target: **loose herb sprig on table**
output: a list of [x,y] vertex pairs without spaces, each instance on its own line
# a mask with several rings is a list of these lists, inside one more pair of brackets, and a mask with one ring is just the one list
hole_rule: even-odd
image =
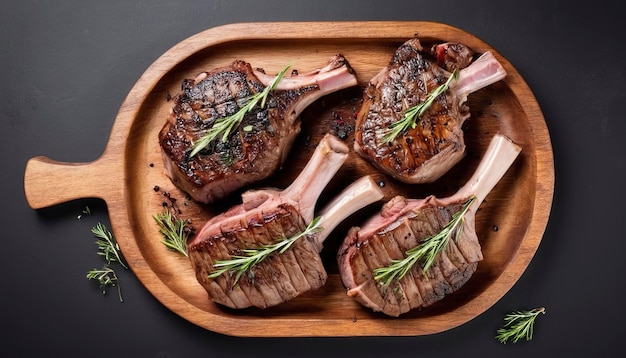
[[124,262],[121,255],[118,244],[113,237],[112,233],[101,223],[99,223],[95,226],[91,230],[95,237],[99,239],[95,242],[98,246],[98,254],[104,257],[108,265],[112,263],[112,262],[116,262],[126,269],[128,268]]
[[107,287],[117,287],[119,300],[123,303],[123,299],[121,293],[121,289],[118,278],[114,270],[105,264],[102,269],[97,269],[95,268],[87,272],[86,278],[92,280],[96,280],[98,281],[103,294],[106,294]]
[[170,250],[183,254],[184,256],[188,256],[186,244],[188,236],[187,232],[185,229],[185,220],[175,218],[170,212],[166,210],[162,213],[153,216],[154,219],[159,226],[159,231],[163,237],[162,243]]
[[378,268],[373,271],[375,280],[379,283],[385,286],[391,284],[393,280],[401,280],[417,262],[422,262],[422,268],[423,272],[427,271],[433,263],[439,253],[447,247],[448,242],[451,237],[456,239],[462,229],[464,221],[464,217],[476,197],[472,196],[466,201],[458,212],[454,213],[450,221],[439,233],[427,238],[418,245],[406,251],[406,257],[403,259],[392,260],[391,264],[385,267]]
[[86,279],[98,281],[104,295],[106,291],[109,287],[117,287],[118,295],[120,302],[123,302],[119,281],[114,269],[110,266],[114,263],[120,264],[123,268],[128,269],[128,267],[124,262],[118,246],[111,232],[101,223],[99,223],[91,229],[92,233],[98,240],[95,242],[98,247],[98,255],[103,256],[106,261],[102,269],[93,269],[88,271],[86,275]]
[[505,323],[502,327],[497,330],[495,338],[505,345],[509,340],[516,344],[520,339],[524,338],[528,341],[532,340],[535,320],[539,314],[545,314],[545,307],[524,311],[517,311],[506,315],[504,319]]
[[387,143],[393,141],[399,134],[404,132],[410,128],[415,128],[418,118],[421,117],[432,104],[436,98],[447,90],[452,80],[458,79],[458,70],[455,70],[443,85],[438,86],[435,90],[428,94],[424,102],[422,102],[406,110],[402,118],[390,125],[388,131],[383,138],[383,143]]
[[213,125],[204,136],[194,143],[190,156],[192,157],[208,146],[212,142],[221,136],[222,143],[223,142],[227,141],[228,137],[233,129],[237,127],[243,120],[246,114],[256,107],[260,100],[260,109],[264,108],[268,97],[269,93],[274,90],[283,77],[286,71],[292,66],[288,65],[281,71],[277,75],[270,85],[266,86],[263,91],[250,96],[247,98],[247,102],[239,111],[232,115],[222,118],[217,119]]
[[235,280],[233,286],[237,282],[243,274],[272,254],[276,252],[283,253],[297,240],[302,237],[322,231],[323,229],[320,225],[321,217],[315,217],[309,224],[304,231],[290,238],[285,238],[273,244],[265,245],[259,248],[253,249],[244,249],[243,252],[246,255],[233,255],[231,259],[225,260],[219,260],[215,262],[213,266],[216,270],[208,275],[211,278],[215,278],[227,272],[236,274]]

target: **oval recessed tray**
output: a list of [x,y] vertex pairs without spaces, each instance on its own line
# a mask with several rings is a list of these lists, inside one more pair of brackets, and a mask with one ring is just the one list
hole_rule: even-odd
[[[58,162],[44,157],[31,158],[25,169],[25,193],[30,206],[36,209],[79,198],[96,197],[106,200],[113,232],[128,263],[141,282],[162,304],[188,321],[212,331],[239,336],[411,336],[437,333],[459,326],[487,310],[510,289],[526,269],[540,244],[550,213],[554,188],[553,154],[547,126],[534,95],[516,69],[493,48],[471,34],[445,24],[426,22],[325,22],[321,23],[248,23],[227,25],[209,29],[180,42],[155,61],[138,80],[123,103],[116,118],[104,153],[96,161],[85,163]],[[385,66],[397,47],[416,33],[424,44],[447,41],[465,43],[478,53],[491,50],[508,72],[506,79],[470,95],[468,102],[472,115],[464,124],[467,156],[438,182],[426,185],[404,185],[381,175],[353,152],[317,202],[320,207],[354,179],[369,173],[384,183],[385,201],[397,194],[420,199],[430,194],[443,197],[454,193],[472,174],[493,135],[501,132],[524,148],[517,160],[482,204],[476,216],[476,228],[485,257],[471,279],[459,290],[425,309],[412,311],[397,318],[391,318],[364,308],[347,296],[338,275],[335,253],[347,229],[378,210],[381,205],[374,205],[354,215],[336,229],[326,241],[322,254],[329,276],[325,286],[282,305],[268,309],[231,310],[212,303],[196,278],[185,256],[166,250],[152,216],[163,210],[163,202],[175,200],[183,218],[189,218],[195,226],[237,201],[237,197],[209,206],[194,203],[172,185],[164,172],[157,137],[172,104],[166,97],[177,94],[184,78],[192,78],[199,72],[242,59],[275,74],[288,63],[302,72],[320,67],[334,54],[343,53],[359,77],[359,86],[326,96],[308,107],[302,115],[302,131],[282,169],[258,186],[286,187],[306,163],[316,144],[326,132],[335,132],[338,118],[349,124],[360,103],[362,90],[369,79]],[[353,136],[349,130],[346,140],[351,148]]]

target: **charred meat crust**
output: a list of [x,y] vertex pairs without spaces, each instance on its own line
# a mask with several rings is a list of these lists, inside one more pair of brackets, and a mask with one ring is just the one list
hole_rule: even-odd
[[[266,308],[285,302],[307,291],[321,287],[326,282],[327,276],[320,254],[322,238],[332,227],[323,226],[324,231],[296,238],[286,250],[273,252],[258,262],[253,262],[251,267],[242,267],[242,271],[228,270],[213,278],[209,276],[216,271],[215,263],[247,255],[250,250],[263,250],[268,246],[303,233],[313,218],[317,198],[347,159],[349,147],[335,137],[327,134],[319,143],[304,169],[289,187],[282,190],[269,188],[252,191],[242,194],[243,203],[232,207],[223,213],[208,220],[194,238],[187,242],[188,253],[198,281],[205,289],[214,302],[233,308],[257,307]],[[359,206],[345,211],[358,210]],[[369,198],[362,205],[369,203]]]
[[289,77],[283,77],[276,88],[269,93],[265,107],[256,106],[246,113],[241,123],[232,130],[224,141],[221,136],[194,156],[189,157],[194,144],[208,132],[219,119],[233,115],[249,102],[249,97],[264,90],[275,78],[258,69],[253,69],[249,63],[239,60],[234,61],[229,65],[201,73],[194,79],[184,80],[179,94],[172,98],[173,107],[167,121],[158,136],[166,172],[174,184],[198,202],[209,203],[222,198],[249,184],[266,178],[276,171],[285,160],[297,135],[301,130],[298,116],[305,107],[321,96],[356,84],[355,72],[344,57],[338,53],[323,68],[300,74],[294,70]]
[[441,153],[456,153],[464,151],[464,145],[461,124],[469,115],[469,109],[448,91],[446,95],[438,96],[436,101],[417,122],[415,128],[409,129],[407,133],[388,143],[383,142],[384,133],[390,125],[402,119],[407,109],[425,101],[429,93],[446,81],[450,73],[441,68],[423,50],[419,40],[411,39],[400,46],[394,54],[387,68],[368,83],[364,93],[364,104],[359,113],[356,126],[356,150],[372,161],[377,167],[399,179],[412,177],[432,158]]
[[[246,103],[246,98],[263,90],[264,86],[255,76],[249,64],[242,61],[235,61],[231,66],[206,73],[206,77],[198,83],[192,80],[183,82],[183,93],[173,98],[174,106],[170,118],[159,134],[159,139],[165,158],[172,162],[171,169],[174,180],[197,201],[208,202],[207,196],[220,198],[230,192],[230,187],[240,187],[244,182],[264,177],[275,171],[285,158],[287,151],[281,149],[288,145],[300,130],[300,123],[294,118],[284,118],[289,116],[288,109],[305,93],[317,90],[316,85],[307,87],[270,93],[267,107],[263,109],[255,108],[246,114],[241,124],[228,138],[226,142],[219,140],[214,141],[211,146],[192,158],[188,157],[194,143],[204,135],[213,125],[217,119],[234,114]],[[201,188],[209,184],[221,182],[220,186],[210,193],[203,193]],[[265,164],[261,166],[255,164],[260,162]],[[194,195],[199,190],[201,195]]]
[[[396,196],[384,204],[380,212],[363,223],[361,227],[353,227],[338,249],[337,259],[340,275],[348,295],[372,310],[392,316],[397,316],[411,309],[428,306],[457,290],[470,279],[483,257],[475,226],[475,216],[479,206],[517,158],[522,148],[502,134],[495,134],[471,178],[453,195],[439,200],[433,194],[423,199],[410,199],[400,196]],[[407,266],[408,274],[400,278],[394,278],[389,282],[378,282],[374,276],[377,269],[390,266],[394,260],[402,260],[408,257],[407,251],[418,246],[435,235],[441,233],[455,219],[455,227],[444,235],[449,235],[443,250],[436,250],[433,263],[425,272],[419,262],[412,262]],[[454,217],[461,211],[465,212],[462,217]]]
[[208,237],[189,248],[189,254],[192,264],[196,269],[196,277],[203,286],[214,287],[208,291],[212,300],[226,306],[233,308],[243,308],[253,306],[264,308],[285,302],[308,290],[319,288],[325,283],[327,275],[316,247],[309,239],[295,241],[290,249],[281,254],[274,254],[253,267],[250,271],[245,273],[235,285],[235,275],[228,272],[213,279],[209,278],[215,261],[229,259],[235,255],[243,255],[244,250],[274,243],[302,232],[306,226],[303,219],[292,205],[280,205],[271,214],[250,217],[238,227],[232,227],[218,234]]
[[391,316],[397,316],[410,310],[428,306],[441,299],[446,295],[459,289],[477,269],[476,252],[463,252],[454,240],[450,240],[447,247],[426,273],[416,264],[403,278],[388,286],[377,284],[373,277],[373,271],[378,268],[388,266],[392,260],[404,259],[406,251],[418,245],[426,238],[438,233],[450,220],[453,214],[461,208],[462,203],[446,206],[439,205],[432,196],[429,203],[414,211],[410,211],[397,220],[392,228],[382,230],[370,236],[362,237],[358,235],[358,229],[354,229],[342,245],[338,253],[338,260],[345,286],[349,288],[348,294],[364,305]]

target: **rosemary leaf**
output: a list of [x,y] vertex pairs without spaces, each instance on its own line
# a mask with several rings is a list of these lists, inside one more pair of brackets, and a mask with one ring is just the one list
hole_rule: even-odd
[[447,90],[452,80],[458,79],[458,70],[455,70],[443,85],[438,86],[437,88],[427,95],[425,101],[418,104],[406,110],[402,118],[390,125],[387,132],[384,136],[382,142],[387,143],[393,141],[399,134],[404,132],[411,128],[415,128],[418,117],[421,117],[432,104],[436,98]]
[[320,225],[321,217],[315,217],[309,224],[303,232],[297,234],[290,238],[283,238],[275,243],[261,246],[260,248],[242,250],[244,255],[233,255],[229,260],[219,260],[215,262],[213,266],[216,270],[209,274],[209,278],[215,278],[227,272],[236,275],[233,285],[237,282],[243,274],[275,252],[283,253],[297,240],[302,237],[322,231],[323,229]]
[[270,85],[265,87],[263,91],[250,96],[246,99],[246,103],[239,111],[232,115],[217,119],[213,125],[204,136],[194,143],[193,148],[190,154],[190,158],[194,156],[209,145],[212,142],[221,137],[222,142],[226,142],[233,129],[239,126],[244,119],[246,114],[253,110],[260,101],[260,109],[264,108],[270,92],[275,90],[275,89],[282,78],[291,65],[287,65],[284,69],[280,71]]
[[505,344],[509,341],[516,343],[523,338],[527,341],[532,340],[535,320],[540,313],[545,315],[545,308],[541,307],[526,311],[517,311],[506,315],[504,319],[505,322],[503,326],[497,330],[495,338],[502,343]]
[[425,272],[430,268],[439,253],[446,249],[448,242],[451,237],[456,241],[463,227],[464,219],[466,212],[477,197],[473,196],[466,201],[458,212],[454,213],[449,223],[438,233],[425,239],[418,245],[410,249],[405,252],[406,257],[400,260],[392,260],[390,265],[373,270],[374,278],[381,285],[386,286],[390,284],[395,280],[401,280],[417,262],[422,262],[422,271]]
[[170,212],[166,210],[162,213],[152,216],[159,227],[159,231],[163,237],[162,243],[170,250],[183,254],[184,256],[188,256],[187,248],[186,245],[188,236],[185,230],[185,221],[174,217]]
[[127,265],[123,262],[119,247],[115,241],[111,232],[107,228],[104,224],[99,223],[95,226],[91,230],[95,237],[99,239],[95,242],[98,247],[98,255],[104,256],[105,259],[108,265],[113,262],[118,262],[122,266],[127,269],[128,269]]

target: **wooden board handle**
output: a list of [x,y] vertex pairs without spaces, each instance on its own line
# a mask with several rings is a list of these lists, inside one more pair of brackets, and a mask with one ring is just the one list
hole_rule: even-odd
[[81,163],[59,162],[43,156],[32,157],[26,164],[24,179],[24,188],[27,201],[31,208],[38,209],[82,198],[104,198],[113,189],[112,184],[120,182],[114,178],[117,169],[113,169],[114,163],[110,167],[104,157],[92,162]]

